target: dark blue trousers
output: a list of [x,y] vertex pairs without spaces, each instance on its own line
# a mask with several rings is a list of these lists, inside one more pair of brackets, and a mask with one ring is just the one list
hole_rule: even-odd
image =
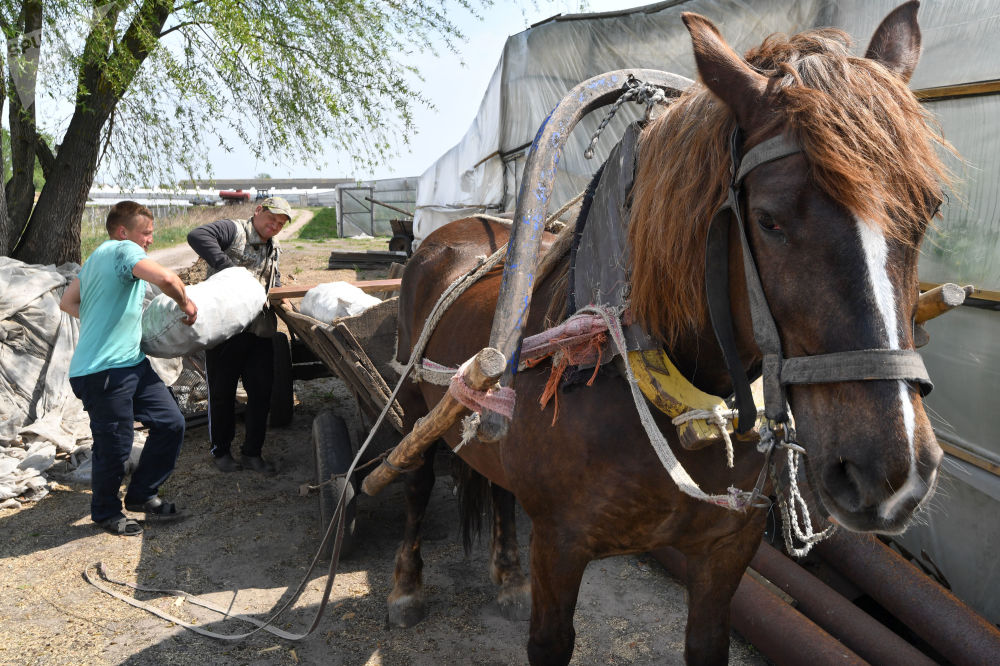
[[216,457],[231,454],[231,447],[235,434],[235,398],[238,383],[241,379],[247,395],[247,407],[244,415],[245,425],[245,440],[241,449],[242,456],[260,456],[265,439],[272,392],[274,363],[272,337],[263,338],[244,330],[232,338],[206,351],[206,364],[209,399],[209,433],[211,446],[210,453]]
[[125,504],[141,504],[155,497],[159,488],[173,472],[185,433],[184,418],[168,389],[146,360],[131,367],[112,369],[69,379],[73,390],[88,412],[93,437],[92,460],[92,492],[91,515],[95,522],[122,516],[122,504],[118,496],[134,437],[133,423],[138,420],[150,429],[137,467],[132,474],[125,496]]

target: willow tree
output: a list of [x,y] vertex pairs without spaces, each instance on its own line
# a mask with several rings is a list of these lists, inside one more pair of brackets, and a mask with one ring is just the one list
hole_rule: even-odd
[[[7,42],[7,68],[0,77],[9,112],[10,154],[11,175],[0,198],[0,253],[33,263],[80,261],[80,227],[87,196],[99,164],[118,182],[133,184],[168,182],[176,169],[194,174],[205,170],[208,147],[215,144],[231,149],[224,136],[236,136],[259,156],[272,155],[303,161],[332,147],[349,152],[359,167],[373,165],[396,150],[412,130],[412,106],[426,103],[414,86],[420,75],[409,62],[411,55],[436,43],[451,51],[461,35],[454,20],[454,6],[471,13],[478,0],[335,0],[114,0],[106,4],[73,0],[1,0],[0,24]],[[36,161],[44,172],[44,186],[36,193],[34,174]],[[43,139],[41,126],[56,137],[53,145]]]

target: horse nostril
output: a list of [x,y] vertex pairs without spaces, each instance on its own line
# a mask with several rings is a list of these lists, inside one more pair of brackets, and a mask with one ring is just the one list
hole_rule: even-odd
[[861,476],[860,469],[850,461],[841,459],[839,462],[829,465],[823,478],[827,493],[843,508],[852,511],[861,507]]

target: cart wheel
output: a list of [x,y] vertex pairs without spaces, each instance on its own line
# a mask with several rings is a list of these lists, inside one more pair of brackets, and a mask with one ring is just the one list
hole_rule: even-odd
[[269,414],[269,422],[271,427],[286,427],[292,422],[294,400],[292,378],[292,365],[290,345],[287,336],[281,332],[277,332],[272,335],[273,347],[274,368],[272,393]]
[[[315,417],[312,430],[316,465],[316,475],[317,483],[322,483],[330,479],[332,475],[345,473],[349,468],[353,458],[353,451],[346,423],[343,419],[330,410],[324,410]],[[355,546],[356,511],[357,507],[356,490],[353,479],[349,483],[347,478],[342,477],[319,488],[319,504],[321,539],[325,533],[333,516],[341,493],[347,484],[346,498],[345,528],[341,550],[341,558],[347,558]],[[322,555],[326,559],[331,558],[333,542],[332,538],[327,544]]]
[[412,255],[412,243],[411,239],[403,235],[394,235],[390,240],[388,244],[389,251],[399,251],[406,252],[407,256]]

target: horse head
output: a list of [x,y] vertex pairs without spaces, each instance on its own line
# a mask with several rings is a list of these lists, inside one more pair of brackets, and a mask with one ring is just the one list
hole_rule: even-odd
[[[743,219],[729,221],[728,277],[738,354],[746,371],[758,371],[765,356],[757,344],[744,271],[744,256],[751,256],[775,326],[783,359],[869,350],[896,350],[910,359],[918,294],[917,266],[919,246],[929,219],[935,214],[947,174],[934,149],[945,142],[931,129],[927,116],[906,85],[919,57],[920,35],[916,20],[917,1],[896,8],[878,27],[864,58],[850,56],[848,36],[834,30],[817,30],[792,37],[772,36],[743,59],[729,47],[713,24],[699,15],[684,14],[704,89],[692,93],[649,129],[643,139],[649,146],[665,138],[673,155],[684,142],[699,146],[662,176],[651,175],[666,160],[656,161],[655,150],[641,160],[634,212],[640,218],[685,217],[683,235],[658,240],[674,244],[675,251],[640,269],[654,250],[640,237],[652,226],[640,222],[632,233],[634,271],[633,304],[638,319],[669,342],[705,338],[706,305],[693,296],[705,274],[703,248],[708,218],[726,197],[731,179],[728,138],[735,127],[741,133],[743,155],[779,135],[797,148],[750,168],[732,198]],[[807,451],[806,468],[811,488],[835,521],[852,530],[897,533],[904,529],[916,509],[932,495],[942,454],[923,407],[920,384],[908,379],[879,379],[858,372],[847,380],[792,384],[780,389],[794,417],[799,442]],[[651,192],[701,192],[702,202],[670,213],[658,212]],[[654,301],[652,291],[664,292],[663,277],[686,267],[672,302]],[[711,164],[708,176],[690,177],[692,166],[704,171]],[[692,255],[671,268],[665,266],[686,251]],[[696,135],[710,127],[713,137],[699,142]],[[692,234],[691,219],[704,221]]]

